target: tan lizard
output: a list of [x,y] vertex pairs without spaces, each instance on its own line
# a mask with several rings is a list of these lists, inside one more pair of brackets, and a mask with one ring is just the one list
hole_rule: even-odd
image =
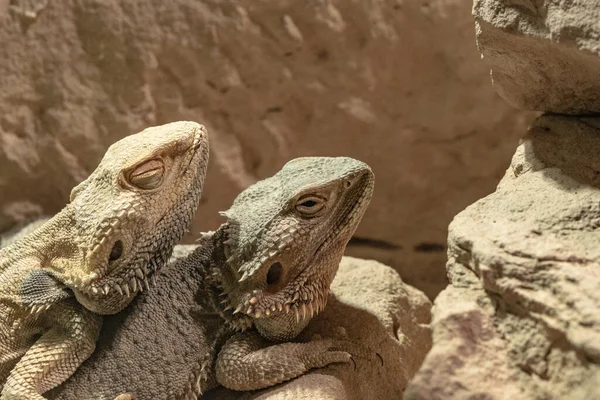
[[148,280],[170,257],[173,247],[185,233],[199,202],[208,160],[208,140],[205,128],[195,122],[176,122],[147,129],[137,134],[126,137],[112,145],[92,174],[72,190],[69,204],[35,231],[0,250],[0,384],[2,400],[26,400],[44,399],[41,394],[67,379],[94,350],[104,315],[117,313],[130,303],[136,293],[149,288]]
[[[227,221],[217,231],[202,238],[199,246],[187,255],[180,251],[162,272],[157,286],[137,297],[131,307],[125,312],[107,319],[96,351],[67,382],[47,394],[50,399],[73,400],[111,400],[123,392],[133,392],[141,400],[194,399],[218,383],[237,390],[251,390],[270,386],[300,375],[308,370],[333,363],[350,361],[350,354],[336,347],[338,343],[330,338],[304,343],[276,343],[293,339],[326,304],[330,286],[346,246],[357,227],[370,201],[374,186],[374,177],[368,165],[351,158],[308,157],[291,160],[274,176],[251,186],[239,195],[225,215]],[[134,398],[125,394],[119,399]]]

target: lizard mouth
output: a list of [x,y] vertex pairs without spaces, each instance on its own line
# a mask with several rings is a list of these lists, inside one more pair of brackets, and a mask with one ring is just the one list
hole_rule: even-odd
[[[308,260],[302,273],[280,290],[273,294],[264,292],[253,291],[251,296],[237,307],[234,313],[240,312],[255,319],[267,318],[279,313],[294,313],[297,324],[318,314],[325,308],[328,298],[330,284],[337,270],[337,266],[318,264],[317,261],[321,254],[329,251],[338,252],[332,247],[346,243],[358,225],[370,201],[374,187],[374,181],[369,171],[360,178],[359,186],[362,190],[355,200],[347,203],[343,209],[335,227],[319,246]],[[322,268],[325,272],[315,274],[315,268]],[[275,263],[277,255],[268,262]],[[343,252],[345,245],[338,251]]]
[[108,296],[111,292],[115,292],[122,296],[130,297],[132,295],[145,290],[149,290],[151,285],[154,286],[156,283],[156,276],[160,269],[159,262],[151,261],[146,264],[142,263],[139,267],[133,269],[133,275],[116,279],[111,279],[108,275],[106,278],[88,285],[79,286],[78,290],[87,295],[93,297]]

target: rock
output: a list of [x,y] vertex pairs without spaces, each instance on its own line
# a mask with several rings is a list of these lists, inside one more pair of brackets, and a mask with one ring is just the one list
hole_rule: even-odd
[[600,118],[582,118],[559,116],[542,116],[535,122],[514,156],[510,167],[494,193],[478,201],[456,216],[449,228],[449,251],[448,274],[452,284],[437,297],[433,310],[433,348],[405,394],[405,399],[565,399],[599,399],[600,368],[600,204]]
[[458,211],[494,189],[531,114],[515,112],[498,97],[489,84],[488,74],[473,43],[473,31],[469,0],[291,1],[101,0],[76,1],[0,2],[0,232],[27,218],[57,213],[68,200],[70,190],[96,167],[108,145],[145,127],[187,118],[207,124],[211,142],[211,161],[202,202],[186,242],[192,243],[199,231],[214,229],[222,222],[216,211],[225,210],[244,187],[273,174],[290,158],[308,155],[345,155],[363,160],[373,167],[378,182],[372,204],[348,250],[351,255],[378,260],[397,269],[408,283],[417,286],[432,297],[447,284],[444,271],[447,224]]
[[527,0],[475,0],[473,10],[476,23],[477,43],[485,62],[491,66],[491,74],[495,89],[509,103],[521,109],[573,114],[600,113],[600,16],[599,1],[545,0],[541,1]]
[[300,336],[299,341],[309,340],[315,334],[323,337],[346,338],[365,347],[356,359],[356,372],[353,365],[331,365],[325,368],[313,370],[307,374],[293,380],[263,391],[248,393],[239,393],[219,388],[205,395],[206,399],[303,400],[330,400],[367,399],[396,400],[402,397],[402,392],[422,362],[431,345],[429,325],[431,303],[423,293],[404,283],[393,269],[375,261],[344,257],[339,270],[332,284],[332,293],[325,311],[315,318]]

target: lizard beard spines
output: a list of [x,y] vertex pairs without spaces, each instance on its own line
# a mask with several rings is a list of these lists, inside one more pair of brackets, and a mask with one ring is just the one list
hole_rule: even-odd
[[265,293],[259,290],[255,290],[249,295],[245,295],[245,300],[240,303],[234,312],[241,312],[255,319],[269,317],[278,313],[294,313],[297,323],[302,321],[308,317],[312,318],[313,316],[318,314],[325,308],[328,297],[328,286],[319,281],[313,284],[308,284],[300,283],[296,284],[292,292],[283,290],[273,295]]
[[229,218],[231,218],[230,214],[226,211],[224,212],[219,212],[219,214],[227,218],[227,222],[220,228],[223,230],[224,234],[227,239],[223,241],[223,249],[226,261],[230,266],[238,262],[238,258],[235,253],[235,247],[237,243],[236,239],[239,234],[239,229],[235,222]]

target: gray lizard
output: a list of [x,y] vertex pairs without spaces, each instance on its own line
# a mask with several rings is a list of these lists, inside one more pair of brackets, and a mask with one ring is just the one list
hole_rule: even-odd
[[[84,399],[111,400],[121,393],[134,393],[138,399],[194,399],[218,384],[237,390],[251,390],[267,387],[298,376],[313,368],[350,360],[350,354],[335,348],[336,340],[322,339],[306,343],[278,343],[295,337],[326,304],[330,286],[346,246],[357,227],[370,201],[374,186],[374,175],[366,164],[350,158],[307,157],[290,161],[274,176],[252,185],[238,196],[229,210],[223,213],[227,220],[217,231],[201,238],[199,246],[187,254],[181,249],[164,270],[156,288],[137,297],[130,309],[107,320],[96,352],[66,383],[49,393],[49,398],[67,400]],[[118,399],[135,398],[124,394]]]
[[186,231],[199,202],[208,161],[208,139],[204,127],[193,122],[177,122],[147,129],[137,134],[128,136],[111,145],[96,170],[84,181],[72,190],[69,203],[55,216],[30,233],[0,250],[0,385],[2,400],[45,399],[40,394],[59,384],[69,377],[94,350],[102,324],[102,315],[117,313],[128,305],[136,293],[148,288],[148,280],[169,258],[175,245]]

